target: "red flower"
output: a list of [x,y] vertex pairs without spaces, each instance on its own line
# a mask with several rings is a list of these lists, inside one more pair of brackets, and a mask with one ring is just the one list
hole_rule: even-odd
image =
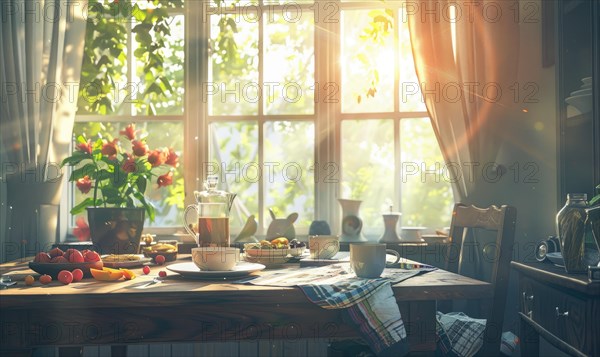
[[165,163],[167,159],[167,153],[166,153],[162,150],[157,149],[152,151],[151,151],[148,156],[148,162],[153,166],[151,167],[156,167],[161,165]]
[[158,186],[161,187],[165,187],[171,185],[173,180],[173,173],[171,172],[169,172],[165,174],[158,177],[157,182]]
[[92,183],[89,177],[87,175],[82,178],[78,179],[76,182],[76,186],[83,194],[87,194],[91,189],[92,185]]
[[108,156],[109,160],[115,160],[118,151],[117,150],[117,143],[118,139],[114,139],[112,142],[108,142],[104,143],[101,152],[104,155]]
[[119,132],[120,134],[125,136],[131,141],[133,141],[135,138],[135,124],[131,123],[133,124],[130,124],[123,130]]
[[91,154],[92,152],[92,145],[91,140],[88,139],[87,143],[79,143],[76,145],[76,149],[79,151],[84,152],[88,154]]
[[137,165],[134,157],[128,154],[127,153],[127,158],[123,163],[121,167],[125,172],[130,173],[135,173],[137,170]]
[[73,228],[73,235],[77,236],[78,241],[85,241],[89,240],[90,236],[90,229],[87,223],[83,217],[78,217],[76,221],[76,227]]
[[132,143],[132,150],[135,155],[139,157],[141,157],[147,154],[148,150],[148,146],[143,142],[138,140],[134,140]]
[[173,149],[174,148],[169,148],[169,149],[165,163],[172,166],[173,167],[177,168],[179,164],[178,160],[178,156]]

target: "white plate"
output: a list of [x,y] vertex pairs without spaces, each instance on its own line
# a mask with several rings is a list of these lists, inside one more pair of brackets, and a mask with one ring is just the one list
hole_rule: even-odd
[[260,264],[269,267],[278,266],[287,263],[297,258],[290,256],[262,256],[258,257],[254,256],[244,255],[244,259],[246,262]]
[[298,247],[300,248],[278,249],[246,249],[244,250],[246,254],[252,257],[279,258],[284,258],[289,255],[296,257],[301,257],[307,247]]
[[265,265],[246,262],[240,262],[230,271],[202,271],[192,262],[186,262],[182,263],[172,264],[166,267],[167,269],[180,274],[185,277],[209,279],[219,279],[234,278],[246,276],[254,272],[265,269]]
[[[112,268],[128,268],[141,266],[147,263],[151,262],[152,259],[148,257],[144,257],[143,255],[139,255],[141,259],[137,260],[128,260],[112,262],[107,261],[103,261],[104,266]],[[109,255],[104,255],[100,257],[103,259]]]

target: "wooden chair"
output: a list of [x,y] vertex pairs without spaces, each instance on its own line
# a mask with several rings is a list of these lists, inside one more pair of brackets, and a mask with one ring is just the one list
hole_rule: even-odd
[[504,205],[500,207],[492,206],[484,209],[459,203],[455,205],[452,214],[450,233],[451,241],[446,259],[446,270],[463,275],[462,272],[469,263],[465,250],[465,238],[469,232],[474,235],[476,231],[481,230],[495,232],[495,240],[485,248],[484,255],[481,260],[492,262],[491,273],[489,281],[493,286],[493,298],[482,306],[485,306],[484,316],[487,320],[483,341],[483,345],[478,354],[484,356],[495,356],[500,354],[501,337],[505,310],[512,253],[516,222],[516,208]]

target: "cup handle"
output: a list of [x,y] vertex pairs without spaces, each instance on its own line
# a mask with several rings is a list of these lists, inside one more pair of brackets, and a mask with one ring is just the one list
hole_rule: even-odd
[[393,263],[390,263],[386,262],[386,267],[389,267],[398,263],[401,258],[399,253],[397,251],[390,249],[386,249],[386,254],[390,253],[391,254],[395,255],[396,259]]
[[184,212],[183,219],[184,223],[184,227],[185,229],[196,241],[198,244],[198,237],[197,233],[192,230],[190,226],[193,225],[188,222],[187,218],[188,216],[188,212],[193,209],[197,212],[198,208],[197,206],[192,204],[192,205],[187,206]]

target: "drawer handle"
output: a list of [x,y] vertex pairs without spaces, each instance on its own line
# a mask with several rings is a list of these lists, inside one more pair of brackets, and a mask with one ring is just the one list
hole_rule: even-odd
[[567,317],[568,317],[569,313],[570,312],[566,311],[562,313],[560,312],[559,307],[554,308],[556,309],[556,318],[558,318],[562,316]]
[[526,301],[532,301],[534,299],[534,295],[531,295],[527,296],[525,291],[524,293],[523,291],[522,296],[523,294],[523,299]]

